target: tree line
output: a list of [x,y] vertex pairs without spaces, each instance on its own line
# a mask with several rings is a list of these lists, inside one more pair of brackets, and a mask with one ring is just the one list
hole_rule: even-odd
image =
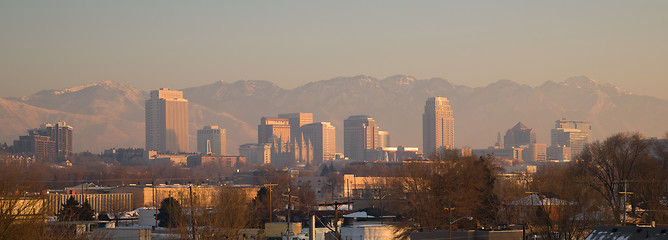
[[[523,180],[499,178],[500,169],[494,156],[461,156],[455,151],[446,151],[430,155],[426,160],[407,161],[399,165],[378,164],[349,165],[336,170],[332,165],[323,167],[322,175],[330,177],[332,188],[340,182],[340,173],[393,176],[387,181],[375,183],[373,188],[381,190],[371,197],[382,202],[376,214],[396,216],[394,224],[398,237],[407,239],[411,232],[456,229],[496,228],[523,225],[528,231],[545,239],[582,239],[592,227],[600,225],[614,225],[650,223],[660,226],[668,224],[668,145],[666,140],[649,140],[636,133],[621,133],[587,145],[582,153],[569,163],[547,163],[540,165],[532,177]],[[259,169],[258,182],[277,184],[272,187],[262,187],[254,197],[249,198],[237,189],[223,187],[211,206],[195,199],[184,206],[175,199],[166,199],[161,202],[159,218],[161,226],[169,227],[186,239],[194,233],[201,239],[226,237],[233,238],[243,235],[243,228],[260,228],[269,221],[286,221],[286,201],[282,195],[288,193],[298,197],[290,221],[301,221],[307,219],[316,204],[313,190],[308,185],[292,186],[290,174],[267,165]],[[9,161],[0,161],[0,195],[16,197],[12,201],[1,201],[0,236],[21,236],[29,221],[17,222],[18,215],[3,210],[16,208],[22,193],[39,192],[44,186],[43,182],[30,180],[41,177],[28,167]],[[74,207],[71,212],[81,211],[82,205],[65,203]],[[192,211],[184,214],[183,209],[192,209]],[[35,227],[44,225],[36,220]]]

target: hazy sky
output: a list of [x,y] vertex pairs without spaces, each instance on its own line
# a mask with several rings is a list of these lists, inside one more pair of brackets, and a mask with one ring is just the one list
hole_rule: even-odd
[[562,81],[571,76],[584,75],[628,89],[637,94],[651,95],[667,99],[668,79],[668,1],[440,1],[111,1],[21,1],[0,1],[0,97],[28,95],[42,89],[59,89],[91,82],[110,80],[125,83],[145,90],[167,87],[176,89],[207,84],[220,80],[231,82],[242,79],[269,80],[284,88],[292,88],[311,81],[363,74],[381,79],[398,73],[421,78],[441,77],[462,85],[483,86],[502,78],[534,86],[549,80]]

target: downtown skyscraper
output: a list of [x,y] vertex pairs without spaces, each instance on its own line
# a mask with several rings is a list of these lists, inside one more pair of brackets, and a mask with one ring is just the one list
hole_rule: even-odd
[[519,121],[515,126],[507,130],[504,136],[504,149],[510,149],[514,147],[528,146],[536,143],[536,136],[535,131],[531,128],[529,128]]
[[555,128],[551,130],[551,144],[552,152],[558,152],[559,148],[570,148],[570,157],[573,158],[582,152],[586,144],[591,143],[591,135],[592,127],[590,121],[570,120],[563,118],[555,121]]
[[161,153],[180,153],[189,152],[188,112],[188,100],[184,99],[182,91],[175,91],[164,88],[150,92],[150,99],[146,100],[146,151],[157,151]]
[[373,151],[379,146],[379,138],[378,136],[379,128],[374,119],[366,115],[353,115],[344,120],[344,155],[352,160],[361,161],[376,159]]
[[197,152],[201,154],[227,155],[226,146],[226,129],[222,129],[215,125],[210,125],[208,126],[204,126],[204,128],[197,130]]
[[317,166],[324,161],[334,159],[336,148],[335,127],[329,122],[319,122],[303,125],[301,129],[306,147],[310,152],[305,155],[311,156],[307,158],[309,165]]
[[453,112],[447,98],[443,97],[429,97],[425,105],[425,110],[423,114],[423,153],[427,156],[433,152],[438,150],[443,147],[450,149],[454,149],[454,121]]

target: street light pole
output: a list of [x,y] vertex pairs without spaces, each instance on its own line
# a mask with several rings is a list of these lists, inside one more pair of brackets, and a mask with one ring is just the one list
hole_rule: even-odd
[[383,195],[382,193],[382,189],[378,189],[379,194],[380,208],[380,221],[382,225],[383,223],[383,210],[384,212],[383,205],[383,199],[391,194],[388,194],[390,193]]
[[451,220],[451,214],[452,210],[456,209],[454,208],[452,208],[449,204],[449,207],[443,209],[448,210],[448,222],[450,223],[449,226],[449,239],[452,239],[451,234],[452,229],[451,228],[452,223],[450,222]]
[[452,224],[453,224],[460,220],[465,219],[471,220],[474,218],[469,216],[468,216],[466,217],[462,217],[450,222],[449,223],[449,239],[452,239],[451,232],[451,228]]

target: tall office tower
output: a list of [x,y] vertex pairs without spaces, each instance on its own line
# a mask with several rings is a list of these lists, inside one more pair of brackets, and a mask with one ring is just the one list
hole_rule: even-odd
[[288,119],[290,127],[290,135],[295,141],[299,141],[302,139],[298,137],[300,134],[300,127],[304,125],[313,123],[313,113],[298,113],[279,114],[277,118],[284,118]]
[[317,166],[324,161],[330,160],[335,158],[336,147],[335,140],[335,128],[330,122],[320,122],[303,125],[300,130],[303,134],[305,145],[311,146],[312,151],[311,155],[312,157],[308,164],[315,166]]
[[551,147],[570,147],[571,155],[572,159],[577,156],[591,140],[591,123],[586,121],[568,120],[563,118],[560,120],[555,121],[555,129],[551,129]]
[[290,132],[291,132],[289,121],[290,120],[286,118],[282,118],[264,117],[261,120],[260,125],[258,125],[258,144],[269,143],[273,144],[273,151],[280,153],[288,152],[288,144],[291,138]]
[[515,126],[507,130],[506,134],[504,136],[504,148],[509,149],[515,147],[519,147],[525,145],[530,145],[536,143],[536,136],[534,130],[525,126],[525,125],[520,122],[518,122]]
[[433,152],[438,150],[442,147],[446,147],[448,149],[454,149],[454,121],[453,112],[451,109],[448,99],[444,97],[430,97],[426,102],[425,107],[425,111],[423,115],[423,153],[427,156]]
[[226,155],[226,129],[222,129],[214,125],[209,126],[205,126],[204,128],[197,131],[197,151],[202,154]]
[[360,161],[369,160],[374,160],[375,158],[373,152],[378,146],[378,135],[379,127],[372,118],[366,115],[354,115],[344,120],[344,155],[351,159]]
[[379,142],[378,147],[390,147],[390,135],[388,131],[378,131],[378,136]]
[[577,129],[579,130],[586,135],[586,141],[587,143],[591,142],[591,134],[592,128],[591,123],[587,121],[573,120],[568,120],[565,118],[560,119],[562,120],[556,120],[555,123],[555,129],[563,128],[566,129]]
[[39,129],[34,129],[39,135],[44,136],[48,136],[51,140],[55,142],[56,148],[56,158],[61,160],[66,159],[72,154],[72,138],[73,138],[72,134],[73,128],[62,121],[59,121],[53,124],[50,123],[42,124]]
[[164,88],[150,92],[150,99],[146,100],[146,151],[157,151],[162,153],[169,152],[174,153],[189,152],[188,112],[188,100],[184,99],[182,91],[175,91]]

